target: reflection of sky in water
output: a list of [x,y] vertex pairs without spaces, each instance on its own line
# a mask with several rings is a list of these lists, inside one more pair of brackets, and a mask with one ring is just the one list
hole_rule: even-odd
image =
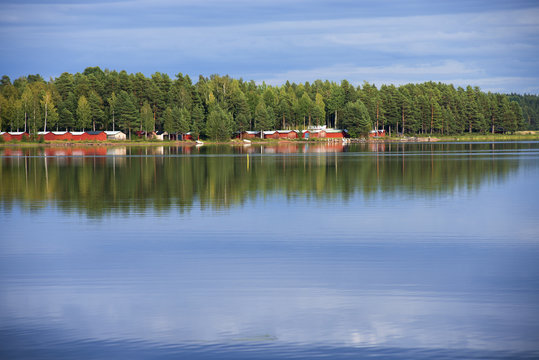
[[367,199],[357,195],[345,203],[296,197],[286,199],[279,195],[251,200],[242,206],[209,212],[195,208],[185,215],[174,209],[161,212],[150,210],[140,214],[112,214],[96,220],[48,207],[32,213],[17,206],[1,214],[2,235],[0,270],[0,336],[6,340],[19,335],[23,344],[54,333],[54,342],[103,341],[113,347],[127,341],[143,341],[142,349],[156,349],[160,346],[232,346],[214,349],[216,353],[235,353],[235,345],[262,351],[267,346],[283,347],[281,357],[288,355],[286,347],[312,349],[318,346],[380,348],[466,349],[524,351],[539,351],[539,286],[537,200],[538,167],[534,165],[522,168],[504,182],[491,182],[472,192],[464,190],[427,199],[403,194],[375,194]]

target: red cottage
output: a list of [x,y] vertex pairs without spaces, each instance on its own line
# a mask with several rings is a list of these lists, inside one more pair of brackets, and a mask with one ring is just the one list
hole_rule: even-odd
[[104,131],[88,131],[83,134],[83,140],[100,141],[106,141],[107,139],[107,137]]
[[342,130],[326,130],[326,138],[344,138],[344,134]]
[[263,135],[265,139],[279,139],[279,133],[276,131],[263,131],[264,135]]
[[66,131],[62,132],[58,132],[52,131],[53,132],[49,132],[44,135],[44,139],[48,141],[63,140],[72,140],[72,136],[71,133]]
[[29,138],[29,134],[25,132],[5,132],[1,134],[3,136],[5,141],[17,140],[20,141],[24,138],[22,137]]
[[385,130],[381,129],[383,130],[371,130],[369,133],[369,137],[385,137]]
[[292,130],[277,130],[277,131],[279,138],[284,139],[297,139],[298,137],[298,135],[296,131]]

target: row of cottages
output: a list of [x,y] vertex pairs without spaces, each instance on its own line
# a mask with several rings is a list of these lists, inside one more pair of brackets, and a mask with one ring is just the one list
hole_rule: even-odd
[[245,131],[237,134],[236,138],[248,139],[261,138],[262,136],[266,139],[296,139],[300,138],[304,139],[315,138],[342,138],[346,137],[346,133],[342,130],[332,129],[319,129],[317,130],[285,130],[263,131],[264,132],[256,131]]
[[[42,137],[47,141],[65,140],[76,141],[94,141],[117,140],[125,140],[126,136],[122,131],[88,131],[82,132],[70,131],[72,132],[64,131],[53,131],[43,132],[43,131],[36,134]],[[25,132],[0,132],[0,136],[2,136],[5,141],[18,140],[20,141],[24,138],[29,138],[29,134]]]
[[51,132],[38,132],[37,136],[43,136],[44,140],[49,141],[60,140],[83,141],[103,141],[107,140],[107,135],[102,131],[73,132],[75,131],[70,132],[64,131],[66,132],[49,131]]

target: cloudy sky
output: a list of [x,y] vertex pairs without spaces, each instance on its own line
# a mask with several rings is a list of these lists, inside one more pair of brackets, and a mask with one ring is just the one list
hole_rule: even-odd
[[199,74],[207,76],[214,73],[274,84],[279,84],[287,80],[299,82],[327,79],[335,81],[346,79],[357,85],[367,81],[377,84],[439,81],[461,85],[476,85],[487,91],[539,93],[539,5],[537,1],[462,0],[444,1],[420,0],[257,0],[119,0],[115,1],[27,0],[0,1],[0,73],[15,78],[23,75],[39,73],[46,78],[59,76],[63,71],[78,72],[89,66],[143,73],[149,75],[157,71],[174,75],[180,71],[197,79]]

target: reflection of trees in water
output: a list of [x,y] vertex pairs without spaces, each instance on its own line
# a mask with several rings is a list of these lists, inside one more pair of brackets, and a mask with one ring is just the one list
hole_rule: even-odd
[[129,148],[87,148],[83,150],[59,148],[54,151],[47,149],[16,149],[14,154],[4,150],[4,155],[12,155],[2,159],[0,197],[5,208],[15,201],[19,201],[36,209],[51,201],[64,210],[82,210],[97,216],[110,212],[142,211],[148,207],[158,211],[176,207],[183,211],[198,203],[203,208],[220,208],[242,203],[251,198],[279,194],[287,197],[299,195],[321,199],[329,198],[346,200],[357,193],[367,196],[377,193],[437,196],[450,193],[458,189],[475,189],[484,181],[499,181],[518,169],[519,159],[504,156],[504,150],[518,150],[518,144],[496,144],[493,150],[492,144],[390,144],[362,144],[349,148],[338,144],[330,147],[282,144],[278,146],[215,147]]

